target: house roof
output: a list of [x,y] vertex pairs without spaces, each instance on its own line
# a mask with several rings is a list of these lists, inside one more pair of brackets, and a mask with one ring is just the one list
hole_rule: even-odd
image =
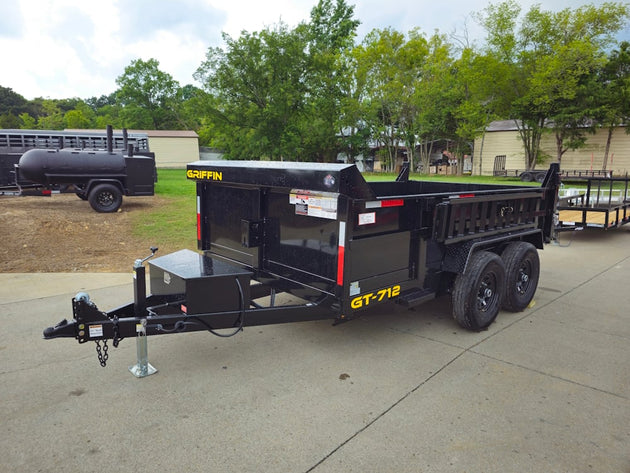
[[198,138],[198,134],[196,132],[189,130],[134,130],[130,130],[130,132],[137,133],[146,133],[148,137],[169,137],[178,138],[176,137],[185,138]]
[[[132,130],[130,129],[126,131],[130,134],[143,134],[149,137],[181,138],[199,138],[196,132],[189,130]],[[105,130],[99,129],[94,130],[76,129],[67,129],[64,131],[71,132],[103,133],[105,133]],[[122,133],[122,130],[114,128],[113,133]]]
[[491,122],[486,128],[486,132],[503,131],[517,131],[518,129],[515,120],[511,119],[512,120],[499,120]]
[[[516,120],[511,119],[509,120],[499,120],[491,122],[486,128],[486,132],[509,131],[517,131],[518,129]],[[625,124],[621,124],[620,127],[625,127]]]

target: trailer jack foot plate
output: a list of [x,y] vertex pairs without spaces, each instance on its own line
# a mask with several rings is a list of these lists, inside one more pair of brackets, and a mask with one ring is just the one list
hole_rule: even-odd
[[144,364],[138,363],[131,366],[130,365],[129,370],[135,377],[140,378],[146,377],[156,373],[158,370],[149,363]]

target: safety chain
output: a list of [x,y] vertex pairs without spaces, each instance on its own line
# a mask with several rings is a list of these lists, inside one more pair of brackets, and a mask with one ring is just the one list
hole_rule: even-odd
[[117,348],[121,339],[119,336],[119,333],[118,318],[115,314],[111,319],[113,323],[114,329],[113,345],[116,349]]
[[109,357],[108,352],[108,350],[107,339],[103,340],[103,347],[101,351],[101,347],[99,339],[95,341],[96,345],[96,349],[97,355],[99,362],[102,367],[106,367],[107,361]]
[[[109,357],[108,352],[108,348],[107,339],[103,339],[103,345],[101,349],[100,340],[95,340],[96,346],[97,357],[99,362],[102,367],[106,367],[107,362]],[[114,329],[113,330],[114,334],[112,343],[115,348],[118,347],[119,343],[122,339],[119,335],[118,317],[115,315],[112,317],[106,316],[112,321]],[[107,315],[106,312],[102,314]]]

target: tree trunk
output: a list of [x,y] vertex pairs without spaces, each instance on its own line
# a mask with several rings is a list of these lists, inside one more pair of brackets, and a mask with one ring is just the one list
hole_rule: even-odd
[[514,120],[518,130],[525,150],[526,164],[526,170],[530,171],[534,169],[537,161],[544,124],[544,118],[541,118],[536,121],[532,121],[530,126],[517,120]]
[[556,143],[557,163],[561,163],[562,156],[564,152],[563,149],[563,138],[562,133],[556,131],[555,135]]
[[614,130],[614,126],[612,126],[608,128],[608,130],[607,139],[605,149],[602,166],[602,170],[603,168],[604,172],[607,168],[608,159],[609,155],[610,147]]

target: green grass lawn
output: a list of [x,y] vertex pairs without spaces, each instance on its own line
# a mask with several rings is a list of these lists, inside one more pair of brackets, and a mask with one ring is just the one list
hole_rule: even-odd
[[[159,205],[155,206],[148,211],[136,213],[133,218],[133,234],[142,239],[171,249],[196,248],[196,189],[195,182],[186,178],[185,169],[158,169],[158,181],[154,190],[159,199]],[[460,176],[426,175],[412,174],[410,179],[417,180],[428,180],[448,182],[467,182],[489,184],[518,185],[526,185],[516,178],[502,178],[483,176]],[[390,181],[395,180],[397,174],[389,173],[365,173],[365,178],[369,181]]]
[[145,212],[140,212],[135,215],[133,221],[133,235],[156,244],[173,249],[188,248],[192,249],[196,248],[196,187],[195,182],[186,178],[185,169],[158,169],[158,181],[155,187],[155,194],[160,197],[160,204]]

